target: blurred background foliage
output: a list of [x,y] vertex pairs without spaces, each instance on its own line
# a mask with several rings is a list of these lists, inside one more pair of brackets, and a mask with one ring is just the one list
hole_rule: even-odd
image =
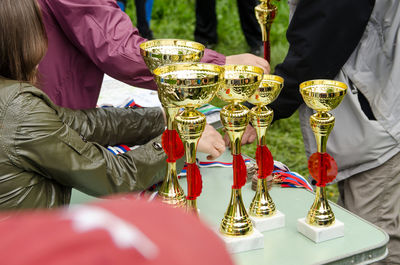
[[[155,38],[176,38],[194,40],[195,10],[195,0],[154,0],[151,23],[150,26],[153,32]],[[293,171],[297,172],[304,176],[308,176],[307,162],[307,158],[304,150],[303,141],[297,111],[292,117],[284,120],[280,120],[272,124],[268,132],[268,145],[275,159],[284,163]],[[219,41],[214,50],[226,55],[230,55],[250,52],[248,47],[241,29],[240,24],[236,0],[217,0],[218,34]],[[275,66],[283,61],[287,52],[289,46],[285,35],[288,23],[289,8],[285,0],[274,3],[278,6],[278,14],[272,26],[271,33],[271,61],[272,73]],[[136,12],[133,0],[128,0],[126,12],[131,18],[134,25],[136,25]],[[338,196],[337,185],[330,185],[327,189],[328,196],[332,201],[336,201]],[[254,158],[255,154],[256,144],[243,146],[243,153]],[[222,106],[224,104],[219,100],[212,100],[214,105]]]

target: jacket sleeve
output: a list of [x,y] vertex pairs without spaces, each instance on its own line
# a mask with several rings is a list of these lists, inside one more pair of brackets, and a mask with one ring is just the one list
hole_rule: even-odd
[[[14,164],[26,171],[34,172],[39,175],[67,186],[75,188],[93,196],[101,196],[118,192],[125,192],[145,189],[161,180],[162,174],[156,174],[166,168],[164,151],[152,143],[161,140],[157,138],[139,148],[120,155],[114,155],[96,142],[83,141],[79,133],[66,124],[62,122],[56,111],[42,99],[32,94],[25,93],[14,100],[14,104],[10,104],[9,110],[13,112],[19,111],[20,115],[19,124],[15,137],[10,143],[12,152],[11,158]],[[87,123],[83,119],[82,124]]]
[[76,131],[86,140],[96,142],[102,145],[114,145],[118,144],[137,145],[142,145],[161,134],[165,129],[165,124],[163,114],[160,107],[148,108],[138,108],[134,109],[128,108],[100,108],[84,110],[74,110],[53,106],[57,109],[58,115],[62,121],[72,129]]
[[303,101],[299,91],[299,84],[304,81],[314,79],[333,79],[338,73],[358,44],[361,38],[373,9],[375,0],[321,0],[317,1],[309,0],[300,0],[291,21],[287,31],[287,38],[290,46],[288,53],[282,64],[276,65],[275,74],[281,76],[285,79],[285,84],[279,98],[270,105],[274,110],[274,120],[290,117],[297,109]]
[[[154,89],[158,89],[151,74],[143,60],[140,54],[139,44],[146,40],[139,36],[138,30],[133,26],[129,16],[124,13],[118,6],[115,0],[87,0],[83,1],[79,0],[43,0],[70,41],[81,51],[89,57],[102,71],[115,78],[126,83],[140,87]],[[226,61],[224,56],[213,51],[207,50],[205,55],[203,61],[213,63],[223,64]]]

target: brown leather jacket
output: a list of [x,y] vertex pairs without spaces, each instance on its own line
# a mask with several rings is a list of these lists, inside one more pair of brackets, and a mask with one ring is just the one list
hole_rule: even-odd
[[[113,108],[82,110],[72,110],[55,106],[44,92],[28,84],[0,78],[0,209],[23,208],[53,207],[69,203],[72,187],[93,196],[100,196],[120,192],[142,190],[161,180],[166,166],[164,153],[158,142],[165,125],[160,108],[119,109]],[[120,155],[114,155],[103,146],[123,143],[129,145],[143,145],[136,149]]]

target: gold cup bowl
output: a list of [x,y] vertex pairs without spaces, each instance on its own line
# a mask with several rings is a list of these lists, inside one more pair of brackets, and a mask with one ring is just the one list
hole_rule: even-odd
[[225,65],[225,84],[216,95],[224,101],[235,104],[248,100],[254,93],[259,85],[262,79],[263,74],[263,70],[259,67],[244,65]]
[[[337,107],[341,102],[347,91],[347,87],[344,83],[332,80],[310,80],[300,84],[300,92],[305,102],[308,106],[316,111],[316,113],[310,116],[310,124],[316,139],[317,147],[317,152],[321,154],[321,156],[326,153],[326,144],[329,135],[334,126],[335,120],[334,116],[327,112]],[[325,184],[317,184],[315,199],[310,209],[306,218],[306,222],[311,225],[322,227],[326,227],[332,225],[335,221],[335,217],[326,197],[326,193]],[[310,161],[309,162],[310,173],[311,172]],[[326,176],[326,171],[322,173]],[[320,164],[324,164],[321,160]]]
[[267,105],[271,103],[277,98],[280,93],[283,86],[284,81],[282,77],[275,75],[264,75],[259,87],[257,88],[253,94],[247,101],[255,105],[261,105],[259,106]]
[[179,64],[173,64],[160,67],[154,70],[155,79],[159,87],[159,96],[162,102],[166,104],[186,108],[175,117],[179,134],[185,146],[186,160],[188,164],[188,175],[187,173],[188,187],[187,206],[189,211],[193,211],[197,215],[196,197],[200,194],[199,188],[192,185],[201,185],[201,181],[191,173],[190,166],[195,166],[197,145],[199,139],[205,127],[206,123],[205,115],[194,109],[211,101],[221,86],[224,79],[224,68],[217,65],[201,63],[181,63]]
[[225,81],[223,86],[217,94],[218,97],[225,101],[231,103],[222,108],[220,113],[221,121],[227,132],[230,138],[231,144],[231,151],[235,164],[240,166],[233,168],[234,184],[232,187],[230,202],[222,220],[220,227],[220,232],[225,235],[232,236],[244,236],[252,233],[253,227],[242,200],[241,187],[243,184],[243,178],[247,178],[242,173],[243,164],[241,156],[241,139],[249,121],[249,109],[239,103],[249,99],[254,93],[262,80],[263,70],[258,67],[243,65],[225,65]]
[[306,104],[311,108],[318,112],[327,112],[337,107],[341,102],[346,93],[347,89],[347,85],[339,81],[329,80],[310,80],[300,84],[300,92]]
[[[264,148],[270,153],[267,147],[266,138],[267,130],[273,119],[273,110],[266,105],[271,104],[278,96],[283,86],[284,80],[280,76],[272,75],[264,75],[260,85],[248,101],[256,106],[251,109],[250,114],[253,126],[256,130],[257,134],[257,148],[259,149]],[[268,174],[261,168],[270,168],[272,171],[273,165],[273,161],[272,156],[270,156],[272,165],[267,165],[263,162],[265,158],[263,152],[260,152],[259,156],[257,156],[257,163],[259,166],[259,177],[257,181],[257,187],[255,195],[250,205],[249,214],[256,217],[268,217],[273,216],[276,212],[275,205],[268,192],[267,179],[261,175]]]
[[167,65],[157,68],[154,72],[156,81],[159,88],[159,96],[161,101],[168,105],[173,105],[179,107],[184,107],[195,108],[210,102],[219,89],[224,78],[224,68],[218,65],[202,63],[180,63],[178,64]]
[[180,62],[199,62],[203,56],[205,48],[202,44],[195,42],[186,40],[174,39],[157,39],[144,42],[140,44],[140,52],[147,66],[150,70],[152,72],[158,67],[162,65]]

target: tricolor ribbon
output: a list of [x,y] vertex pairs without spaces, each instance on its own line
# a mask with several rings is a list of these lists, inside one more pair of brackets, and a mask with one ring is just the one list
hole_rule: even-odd
[[130,108],[141,108],[141,106],[137,104],[136,104],[134,99],[129,100],[127,103],[126,103],[124,107],[127,108],[127,107]]
[[295,172],[286,171],[278,170],[274,170],[272,174],[273,176],[273,183],[280,184],[282,188],[283,187],[300,187],[313,191],[313,189],[309,182],[302,176],[299,174]]
[[121,154],[126,152],[132,150],[131,148],[126,145],[117,145],[115,146],[108,146],[107,149],[115,155]]

